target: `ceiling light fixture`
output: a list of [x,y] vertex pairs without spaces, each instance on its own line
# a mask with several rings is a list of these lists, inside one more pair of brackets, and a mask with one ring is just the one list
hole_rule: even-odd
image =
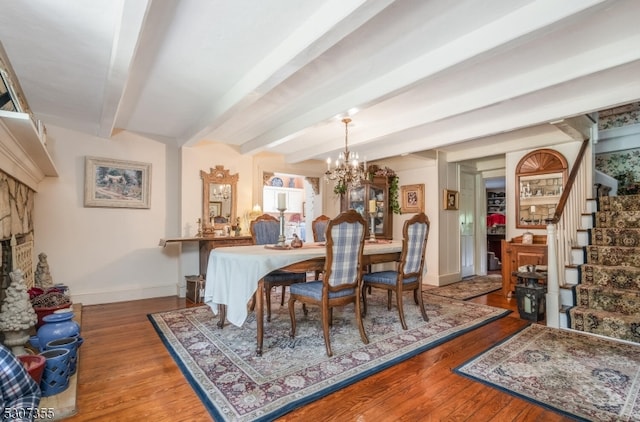
[[359,155],[348,150],[348,125],[351,121],[350,117],[341,120],[345,125],[345,151],[340,153],[333,169],[331,167],[331,158],[327,158],[327,170],[325,173],[325,178],[327,181],[332,180],[337,180],[337,186],[341,192],[345,192],[347,187],[357,187],[365,177],[366,160],[363,167],[359,166]]

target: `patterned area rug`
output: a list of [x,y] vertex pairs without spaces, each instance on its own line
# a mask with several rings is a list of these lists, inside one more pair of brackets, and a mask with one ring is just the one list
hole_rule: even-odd
[[473,329],[506,315],[511,311],[424,294],[429,322],[424,322],[410,296],[405,297],[405,317],[409,330],[402,330],[396,308],[387,311],[385,293],[375,290],[368,300],[368,312],[364,322],[369,341],[368,345],[362,344],[355,320],[353,305],[334,309],[331,342],[334,356],[329,359],[326,355],[318,308],[310,307],[308,317],[303,316],[301,308],[296,309],[298,335],[293,339],[289,337],[290,321],[286,304],[281,308],[278,300],[272,300],[272,321],[265,324],[264,349],[262,357],[256,356],[256,323],[254,314],[250,314],[242,328],[227,324],[221,331],[216,325],[217,320],[208,306],[203,306],[153,314],[149,318],[177,363],[215,420],[240,421],[271,420],[307,403],[311,402]]
[[583,420],[614,421],[640,421],[640,346],[573,331],[560,330],[534,324],[454,370],[458,373],[565,414]]
[[494,275],[482,276],[478,276],[449,285],[428,290],[428,293],[431,294],[461,300],[467,300],[473,298],[498,290],[502,289],[502,277],[499,273]]

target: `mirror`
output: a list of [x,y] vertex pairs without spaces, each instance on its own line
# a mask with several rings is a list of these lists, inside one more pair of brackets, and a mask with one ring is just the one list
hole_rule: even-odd
[[225,228],[235,225],[236,217],[236,202],[237,200],[236,187],[238,179],[238,174],[231,175],[223,166],[217,165],[215,168],[211,168],[209,173],[201,171],[201,177],[203,181],[203,202],[202,225],[202,231],[204,235],[229,235]]
[[519,192],[516,196],[516,228],[522,228],[545,229],[548,221],[554,217],[556,207],[558,203],[566,181],[568,164],[564,156],[555,150],[547,149],[532,151],[521,159],[516,168],[516,185]]

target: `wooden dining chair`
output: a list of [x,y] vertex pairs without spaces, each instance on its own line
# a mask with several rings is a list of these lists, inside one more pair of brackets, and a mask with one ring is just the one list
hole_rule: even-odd
[[325,234],[326,228],[330,219],[327,215],[321,215],[314,219],[312,223],[312,227],[314,242],[325,242]]
[[[265,296],[265,302],[267,313],[267,321],[271,321],[271,291],[273,287],[282,286],[281,306],[284,306],[285,288],[295,283],[302,283],[306,282],[306,272],[293,272],[280,270],[276,270],[271,272],[263,277]],[[276,218],[268,214],[263,214],[250,223],[250,230],[254,245],[275,245],[278,241],[280,233],[280,223]]]
[[[312,227],[314,242],[323,242],[326,240],[325,236],[325,232],[329,221],[331,221],[329,217],[325,215],[321,215],[312,221]],[[319,280],[321,272],[320,270],[315,270],[315,280]]]
[[404,223],[403,230],[403,245],[400,260],[397,264],[397,270],[391,270],[368,273],[363,275],[362,291],[363,307],[363,314],[366,315],[367,307],[366,294],[365,290],[372,287],[386,289],[388,294],[387,307],[391,309],[392,292],[396,292],[396,301],[402,328],[407,329],[404,315],[402,295],[404,291],[413,290],[414,300],[419,307],[424,321],[429,321],[425,310],[422,295],[422,276],[424,267],[425,253],[430,224],[428,217],[423,213],[419,213]]
[[295,337],[296,325],[294,306],[297,300],[304,304],[319,306],[321,310],[323,332],[327,355],[332,356],[330,341],[329,327],[332,323],[332,308],[355,303],[355,316],[363,343],[368,344],[368,339],[363,326],[359,294],[362,282],[361,275],[363,251],[366,232],[366,222],[359,213],[352,209],[340,214],[329,222],[326,231],[326,257],[322,280],[291,285],[288,305],[291,321],[291,337]]

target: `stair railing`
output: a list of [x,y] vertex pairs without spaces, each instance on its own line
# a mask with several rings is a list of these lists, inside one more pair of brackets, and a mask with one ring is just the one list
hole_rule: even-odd
[[546,306],[547,326],[559,328],[560,291],[559,293],[561,275],[563,285],[565,284],[564,271],[565,266],[572,264],[571,259],[571,248],[577,245],[577,233],[580,228],[581,217],[584,207],[592,189],[592,154],[585,154],[587,150],[591,151],[591,139],[584,139],[568,178],[555,211],[553,218],[547,222],[548,253]]

